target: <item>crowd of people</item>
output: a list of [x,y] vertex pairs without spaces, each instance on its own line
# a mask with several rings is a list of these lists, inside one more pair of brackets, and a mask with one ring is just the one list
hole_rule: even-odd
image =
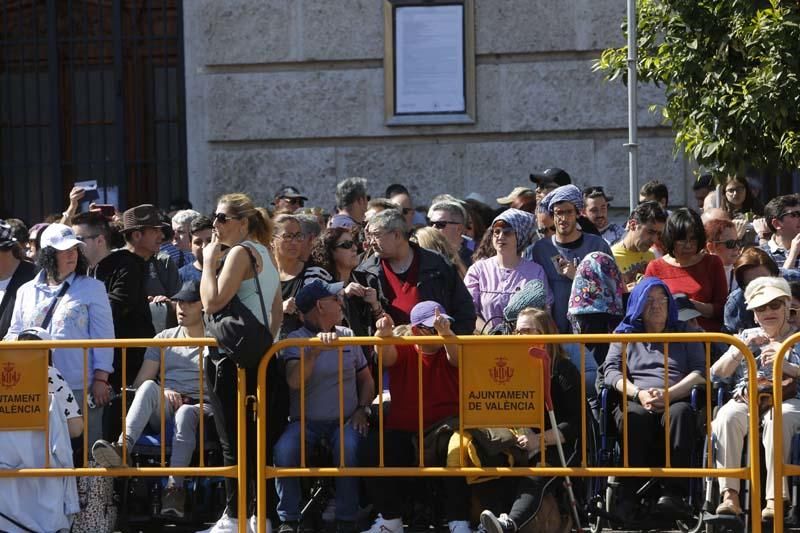
[[[167,213],[147,203],[113,214],[94,206],[79,213],[82,189],[72,189],[66,211],[29,227],[17,218],[0,222],[0,339],[196,338],[205,336],[204,319],[222,313],[235,301],[275,339],[319,337],[321,348],[285,348],[268,367],[269,412],[268,461],[276,466],[299,466],[300,408],[305,407],[307,449],[324,440],[348,466],[376,466],[381,455],[387,467],[418,464],[418,367],[422,368],[424,428],[440,437],[425,453],[425,465],[446,465],[448,437],[459,426],[458,349],[451,343],[383,346],[384,391],[377,390],[377,347],[326,347],[342,338],[490,334],[724,332],[739,336],[758,357],[759,378],[769,379],[777,346],[800,326],[800,195],[789,194],[761,203],[758,180],[731,175],[717,187],[708,173],[696,179],[692,207],[670,206],[668,184],[652,180],[640,188],[640,202],[620,225],[608,216],[612,198],[601,186],[578,187],[566,171],[550,167],[492,203],[477,193],[462,199],[443,193],[421,207],[404,185],[395,184],[373,199],[366,178],[347,178],[336,186],[334,211],[304,205],[308,200],[296,186],[281,187],[269,206],[258,206],[244,193],[222,195],[208,217],[183,204]],[[580,451],[580,375],[584,373],[589,407],[597,415],[600,386],[629,396],[626,421],[621,406],[614,409],[616,425],[629,424],[631,466],[656,465],[663,461],[664,401],[670,401],[671,466],[687,466],[697,427],[687,399],[693,387],[711,378],[733,382],[735,392],[714,423],[720,468],[738,465],[747,428],[747,370],[740,351],[714,346],[713,367],[707,368],[702,343],[673,343],[665,359],[663,343],[629,343],[624,366],[622,342],[587,344],[583,360],[576,344],[549,345],[556,427],[547,426],[543,440],[532,430],[521,430],[508,444],[523,465],[559,461],[553,447],[560,442],[571,465]],[[70,388],[67,422],[74,419],[86,396],[89,409],[86,428],[72,421],[69,436],[87,432],[93,458],[102,467],[130,464],[130,453],[146,426],[160,427],[162,387],[169,426],[173,426],[170,465],[188,466],[194,451],[199,417],[212,415],[227,466],[237,462],[237,349],[184,347],[159,349],[127,348],[124,360],[121,349],[90,348],[86,373],[82,349],[52,349],[53,376]],[[483,508],[479,525],[470,519],[471,489],[464,478],[443,478],[444,514],[452,533],[517,531],[535,519],[552,478],[501,479],[487,483],[498,490],[475,490]],[[358,531],[359,510],[371,502],[375,520],[367,533],[402,532],[409,480],[382,478],[356,479],[336,478],[334,516],[338,533]],[[275,509],[265,510],[279,533],[300,531],[301,492],[299,479],[277,478]],[[122,386],[136,389],[122,435],[109,434],[102,412]],[[161,513],[182,517],[186,496],[182,478],[171,477],[163,494]],[[789,439],[800,427],[800,396],[784,399],[784,461],[789,461]],[[720,479],[719,514],[741,514],[738,479]],[[227,483],[227,508],[210,533],[238,530],[237,483]],[[681,485],[664,481],[657,507],[671,514],[687,512]],[[248,481],[255,480],[255,427],[247,431]],[[377,396],[386,397],[382,456],[376,426]],[[800,350],[789,350],[783,374],[800,377]],[[768,482],[764,519],[773,518],[775,496]],[[247,395],[256,395],[256,372],[249,368],[245,384]],[[254,528],[254,498],[248,482],[248,528]],[[344,435],[339,432],[340,378],[346,419]],[[634,495],[636,480],[622,480],[622,494]],[[200,412],[200,365],[207,382]],[[771,430],[763,438],[771,471]]]

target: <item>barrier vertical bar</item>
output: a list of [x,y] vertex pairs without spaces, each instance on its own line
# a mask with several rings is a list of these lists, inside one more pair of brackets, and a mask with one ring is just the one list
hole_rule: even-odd
[[123,466],[131,466],[127,464],[127,425],[125,422],[127,415],[127,371],[126,366],[127,348],[123,347],[121,352],[122,358],[121,364],[122,378],[121,388],[122,398],[122,436]]
[[91,386],[89,382],[88,371],[88,348],[84,346],[83,351],[84,389],[83,393],[84,415],[83,449],[83,466],[88,468],[88,443],[89,423],[89,419],[88,396],[91,391]]
[[305,346],[300,346],[299,393],[300,417],[300,468],[306,468],[306,453],[305,430],[305,350]]
[[257,386],[256,391],[258,420],[256,437],[257,445],[257,462],[256,466],[257,476],[257,508],[257,532],[262,533],[266,530],[266,513],[258,511],[266,509],[266,496],[267,490],[266,471],[267,467],[266,440],[267,424],[266,415],[267,411],[266,402],[268,395],[266,373],[273,351],[272,349],[268,349],[266,357],[263,357],[257,369]]
[[[623,388],[622,392],[623,420],[623,467],[628,468],[629,466],[628,439],[628,416],[627,369],[627,343],[622,343],[621,355],[623,379],[622,377]],[[610,385],[615,388],[615,383]]]
[[160,395],[159,399],[160,413],[161,417],[160,422],[160,463],[162,468],[165,467],[166,460],[165,457],[165,440],[166,436],[165,427],[165,364],[165,350],[163,346],[159,347],[160,353]]
[[711,417],[712,411],[712,397],[713,391],[710,374],[711,362],[711,345],[708,341],[705,343],[706,359],[706,369],[707,369],[705,378],[706,382],[706,449],[708,450],[707,457],[707,467],[711,468],[713,463],[711,449],[712,441],[711,437],[712,431]]
[[378,366],[378,387],[379,409],[378,414],[379,436],[379,467],[384,468],[384,436],[383,432],[384,422],[384,406],[383,383],[383,357],[384,345],[382,344],[377,346]]
[[237,500],[239,521],[239,533],[246,533],[246,527],[248,523],[247,508],[247,455],[246,451],[247,447],[246,408],[246,384],[245,371],[237,366],[237,431],[238,435],[237,444]]
[[338,375],[339,417],[339,454],[340,468],[345,468],[345,442],[344,427],[345,423],[344,416],[344,404],[343,381],[343,347],[341,344],[338,348]]
[[[47,422],[44,427],[45,453],[45,468],[50,468],[50,458],[51,454],[50,449],[50,445],[49,416],[50,402],[51,400],[49,391],[46,387],[46,391],[48,400],[47,406],[48,410],[48,418]],[[45,375],[44,376],[44,382],[45,384],[49,383],[49,365],[45,365],[44,368]],[[46,348],[47,352],[45,355],[49,354],[49,348]]]
[[581,466],[586,468],[587,464],[586,419],[586,411],[587,407],[585,375],[586,366],[585,351],[585,342],[580,342],[580,361],[581,369],[580,373],[581,389],[581,433],[582,437],[581,442],[581,454],[582,459]]
[[459,406],[459,466],[463,468],[465,465],[464,440],[464,418],[463,399],[464,395],[463,388],[463,346],[460,342],[458,345],[458,376]]
[[204,453],[205,449],[204,444],[204,370],[203,366],[204,356],[204,348],[198,345],[199,387],[199,457],[199,467],[205,467]]
[[[782,533],[783,529],[783,479],[784,475],[783,442],[783,422],[782,401],[778,401],[783,398],[782,382],[784,359],[789,346],[785,339],[772,362],[773,392],[772,424],[773,438],[773,474],[774,514],[773,525],[775,533]],[[754,387],[749,390],[756,390]],[[748,396],[757,396],[752,394]]]
[[670,426],[670,414],[669,391],[669,343],[665,341],[663,344],[664,358],[664,407],[665,421],[664,425],[665,445],[665,468],[671,468]]
[[424,424],[423,417],[424,413],[423,408],[423,360],[422,362],[423,354],[421,349],[417,347],[418,371],[418,421],[419,441],[418,445],[419,459],[419,466],[424,468]]
[[[748,415],[749,429],[748,433],[749,445],[751,503],[751,519],[750,524],[752,533],[761,533],[762,527],[760,514],[756,514],[761,504],[761,482],[759,424],[758,394],[748,394]],[[746,347],[748,374],[748,390],[757,390],[757,372],[754,358],[752,352]],[[775,533],[782,533],[782,521],[778,521],[780,525],[776,525]],[[782,439],[779,438],[775,444],[777,446],[782,446]],[[777,458],[783,456],[776,454]]]

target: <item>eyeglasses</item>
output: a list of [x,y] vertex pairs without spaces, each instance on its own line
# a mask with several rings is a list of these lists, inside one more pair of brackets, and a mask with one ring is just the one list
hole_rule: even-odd
[[301,241],[304,237],[303,232],[297,232],[295,233],[288,233],[276,234],[276,237],[282,240],[287,241]]
[[774,311],[780,309],[784,304],[783,300],[777,299],[758,307],[754,308],[754,312],[763,312],[769,309]]
[[505,236],[509,236],[516,231],[511,227],[496,227],[492,229],[492,234],[494,237],[498,237],[502,235]]
[[450,221],[446,221],[440,220],[442,221],[433,221],[429,222],[429,226],[433,227],[440,230],[444,229],[449,225],[455,225],[462,224],[459,222]]
[[795,319],[800,312],[800,308],[796,307],[790,307],[789,312],[790,319]]
[[217,212],[212,215],[213,220],[220,224],[226,224],[229,220],[233,219],[238,220],[243,217],[230,215],[222,212]]
[[339,248],[348,250],[353,248],[355,246],[355,242],[352,240],[348,240],[337,243],[334,246],[335,249]]
[[538,227],[537,229],[537,233],[541,236],[545,236],[549,232],[555,232],[557,228],[553,225],[554,226],[546,227]]
[[281,197],[280,200],[282,200],[290,204],[291,205],[298,205],[299,207],[303,207],[304,205],[304,200],[300,198],[290,197]]
[[741,248],[745,245],[743,240],[726,240],[724,241],[711,241],[715,244],[722,244],[728,249],[734,249]]
[[378,230],[380,231],[368,231],[364,234],[366,239],[369,240],[376,240],[380,239],[390,232],[388,231],[384,231]]
[[423,333],[427,335],[436,335],[438,334],[435,328],[433,327],[426,326],[422,324],[419,324],[415,326]]
[[800,211],[788,211],[790,212],[785,212],[777,217],[777,218],[782,219],[787,216],[793,218],[800,218]]
[[85,242],[88,240],[93,240],[99,237],[100,235],[101,234],[97,234],[93,235],[89,235],[85,236],[77,235],[74,237],[81,242]]

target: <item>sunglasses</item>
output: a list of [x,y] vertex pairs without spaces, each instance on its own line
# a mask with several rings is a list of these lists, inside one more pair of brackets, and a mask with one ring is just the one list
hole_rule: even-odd
[[77,235],[74,237],[78,240],[82,242],[87,242],[85,241],[97,239],[100,235],[98,234],[94,234],[96,235],[89,235],[85,236]]
[[555,232],[556,230],[555,226],[552,226],[548,227],[538,227],[537,229],[537,233],[541,236],[545,236],[549,232]]
[[212,219],[220,224],[224,224],[230,220],[235,219],[233,220],[238,220],[243,217],[237,216],[227,215],[226,213],[218,212],[213,214]]
[[460,224],[459,222],[447,221],[431,221],[430,223],[429,221],[429,226],[438,229],[444,229],[449,225],[456,225]]
[[352,240],[347,240],[342,242],[334,244],[334,249],[339,248],[348,250],[353,248],[355,246],[355,242]]
[[789,211],[791,212],[786,212],[780,215],[778,218],[781,219],[788,216],[788,217],[793,218],[800,218],[800,211]]
[[287,241],[302,241],[304,237],[303,232],[297,232],[295,233],[287,233],[277,234],[276,237],[282,240]]
[[502,235],[506,235],[507,236],[512,234],[516,231],[511,227],[497,227],[492,229],[492,235],[496,237],[498,237]]
[[743,240],[726,240],[724,241],[711,241],[715,244],[722,244],[728,249],[734,249],[741,248],[745,245]]
[[774,300],[768,303],[758,307],[754,308],[754,311],[761,312],[765,311],[769,309],[774,311],[780,309],[784,304],[783,300]]
[[280,199],[285,201],[291,205],[298,205],[301,207],[305,206],[304,205],[304,200],[300,198],[288,197],[280,197],[282,198]]

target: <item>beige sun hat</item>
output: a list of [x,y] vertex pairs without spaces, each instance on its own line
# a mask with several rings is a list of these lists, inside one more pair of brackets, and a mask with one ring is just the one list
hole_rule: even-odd
[[745,299],[747,303],[747,310],[751,310],[764,305],[778,298],[784,298],[791,299],[791,290],[787,281],[782,277],[773,277],[763,276],[755,279],[748,284],[745,290]]

